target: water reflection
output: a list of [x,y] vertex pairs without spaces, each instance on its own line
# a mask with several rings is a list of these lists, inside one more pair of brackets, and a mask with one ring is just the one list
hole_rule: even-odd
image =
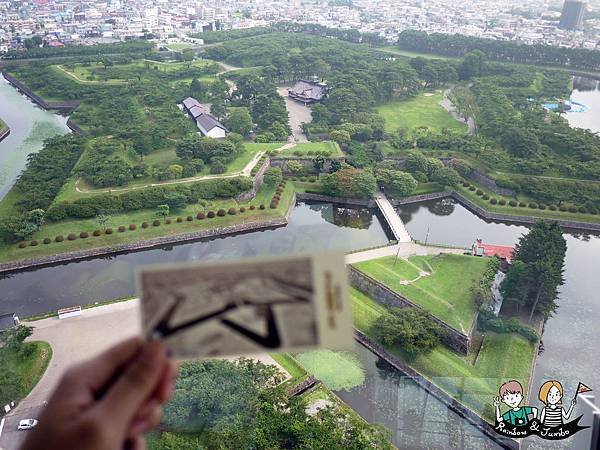
[[149,264],[185,261],[202,261],[255,256],[317,251],[340,251],[345,252],[385,244],[389,239],[380,222],[370,209],[341,208],[331,204],[309,205],[300,202],[291,215],[288,226],[280,228],[178,245],[168,245],[156,249],[95,258],[89,260],[68,263],[11,274],[0,279],[0,312],[16,312],[19,316],[23,316],[55,310],[61,307],[85,304],[115,298],[135,295],[134,274],[137,267]]
[[568,112],[564,115],[572,127],[585,128],[589,129],[594,132],[600,132],[600,82],[588,78],[574,77],[574,89],[571,95],[571,100],[585,105],[588,109],[584,112]]
[[401,449],[441,449],[495,449],[500,447],[478,430],[420,387],[413,381],[357,343],[354,350],[366,368],[365,384],[348,392],[344,391],[336,392],[341,398],[369,422],[381,424],[391,431],[394,443]]

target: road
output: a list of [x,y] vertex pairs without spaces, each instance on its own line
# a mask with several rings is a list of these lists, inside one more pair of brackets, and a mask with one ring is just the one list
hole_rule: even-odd
[[[52,346],[53,354],[47,370],[40,381],[28,396],[12,412],[7,415],[0,441],[0,450],[17,450],[27,432],[17,430],[17,425],[20,420],[27,418],[37,418],[45,401],[47,401],[65,370],[71,366],[101,352],[112,345],[129,337],[140,334],[140,318],[137,299],[85,309],[80,316],[60,320],[55,317],[27,323],[35,328],[29,340],[40,340],[48,342]],[[251,357],[267,364],[274,365],[286,373],[267,353]]]
[[309,142],[301,127],[302,123],[308,123],[312,122],[312,116],[311,109],[307,106],[293,100],[288,95],[288,87],[284,86],[276,88],[278,92],[284,98],[289,116],[290,126],[292,130],[292,140],[299,143]]

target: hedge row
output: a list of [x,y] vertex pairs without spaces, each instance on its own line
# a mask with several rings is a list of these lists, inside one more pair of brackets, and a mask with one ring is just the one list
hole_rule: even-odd
[[214,180],[206,180],[182,185],[149,187],[120,194],[103,194],[79,199],[73,202],[62,202],[52,205],[46,212],[46,220],[55,221],[71,218],[91,218],[107,212],[112,214],[143,209],[154,208],[159,205],[166,204],[176,195],[183,198],[187,204],[195,203],[201,199],[232,198],[252,188],[252,182],[247,176]]
[[267,156],[265,155],[263,155],[259,160],[256,165],[252,168],[251,172],[251,176],[254,177],[264,165],[266,160],[267,160]]

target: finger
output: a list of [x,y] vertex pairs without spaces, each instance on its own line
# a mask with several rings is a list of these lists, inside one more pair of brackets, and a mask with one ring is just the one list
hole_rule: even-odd
[[162,417],[162,408],[159,404],[155,404],[151,411],[142,419],[137,419],[133,421],[129,428],[128,432],[128,436],[133,437],[137,436],[151,430],[159,425]]
[[117,429],[125,431],[133,418],[145,402],[153,393],[157,387],[167,361],[164,346],[158,342],[153,342],[145,345],[139,354],[125,369],[123,373],[110,388],[97,407],[98,413],[107,418],[110,423]]
[[179,370],[179,367],[177,363],[173,361],[168,361],[158,386],[153,396],[158,402],[162,403],[166,403],[171,397],[173,393],[175,386]]
[[146,450],[146,446],[145,439],[141,436],[136,436],[135,438],[129,439],[126,442],[124,446],[124,450]]
[[138,337],[133,337],[122,342],[110,348],[99,355],[81,364],[77,369],[78,374],[92,389],[96,393],[107,387],[111,382],[113,377],[120,371],[120,369],[134,358],[142,346],[142,340]]

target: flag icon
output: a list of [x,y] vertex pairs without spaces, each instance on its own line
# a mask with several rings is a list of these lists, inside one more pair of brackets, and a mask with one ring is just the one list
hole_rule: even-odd
[[576,396],[580,394],[581,393],[591,392],[592,390],[591,388],[584,384],[580,382],[579,383],[577,389],[577,391]]

